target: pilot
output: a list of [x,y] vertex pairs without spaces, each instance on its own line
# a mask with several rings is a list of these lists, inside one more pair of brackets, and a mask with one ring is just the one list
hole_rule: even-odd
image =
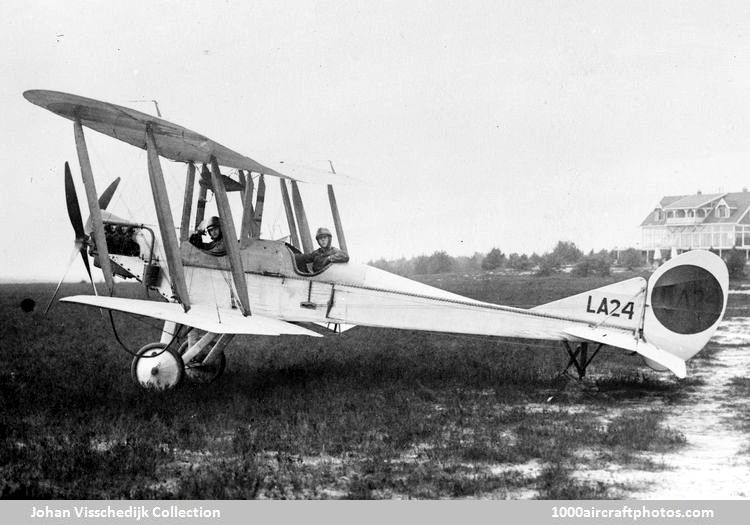
[[[205,251],[211,255],[218,256],[222,256],[226,255],[225,247],[219,218],[213,215],[207,222],[204,232],[198,229],[189,237],[189,242],[198,248]],[[207,232],[212,242],[204,243],[201,236]]]
[[312,263],[312,269],[315,274],[324,268],[330,263],[344,263],[349,261],[349,257],[347,253],[332,246],[332,234],[328,229],[321,227],[316,231],[316,240],[321,247],[311,253],[299,255],[297,259],[298,266],[303,267],[308,263]]
[[121,226],[120,229],[120,233],[122,240],[122,254],[128,256],[140,256],[140,247],[134,238],[135,231],[133,227]]
[[106,244],[108,252],[115,254],[120,253],[119,231],[116,225],[109,224],[104,224],[105,232],[105,236]]

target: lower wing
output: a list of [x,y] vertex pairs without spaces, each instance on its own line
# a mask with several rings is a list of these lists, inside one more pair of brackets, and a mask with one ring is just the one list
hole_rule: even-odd
[[135,299],[82,295],[63,298],[62,302],[75,303],[144,316],[193,327],[208,332],[220,334],[246,334],[278,336],[283,334],[294,335],[305,335],[315,337],[322,336],[312,331],[281,320],[257,315],[244,317],[239,310],[229,309],[220,309],[214,306],[204,305],[193,305],[186,314],[180,304]]

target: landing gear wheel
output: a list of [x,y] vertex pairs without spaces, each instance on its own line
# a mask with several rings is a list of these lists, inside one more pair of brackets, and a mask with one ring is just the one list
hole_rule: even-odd
[[[205,358],[208,352],[204,351],[193,357],[189,363],[185,363],[185,373],[188,379],[193,382],[202,384],[211,383],[220,377],[224,372],[226,365],[226,358],[223,352],[209,364],[203,364],[202,362]],[[187,341],[178,348],[177,353],[181,356],[187,351],[188,345]]]
[[139,350],[131,365],[131,375],[136,383],[147,389],[164,390],[172,389],[179,385],[185,373],[184,365],[180,356],[170,349],[165,350],[166,343],[156,342],[145,345]]

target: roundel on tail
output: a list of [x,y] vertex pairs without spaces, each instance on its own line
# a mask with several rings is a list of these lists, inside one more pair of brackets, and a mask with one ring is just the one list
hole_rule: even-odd
[[676,333],[685,335],[701,333],[713,325],[722,316],[724,305],[724,294],[721,285],[711,272],[702,267],[689,264],[685,264],[671,268],[659,277],[652,289],[651,304],[655,316],[663,326]]
[[708,342],[715,332],[725,312],[728,292],[728,274],[726,266],[722,259],[710,252],[701,250],[693,250],[675,257],[656,270],[649,280],[642,329],[642,336],[645,341],[685,361],[698,353]]

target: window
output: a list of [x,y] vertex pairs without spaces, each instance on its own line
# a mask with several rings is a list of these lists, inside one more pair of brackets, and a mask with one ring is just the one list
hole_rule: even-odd
[[685,248],[689,248],[691,244],[692,237],[691,233],[687,233],[683,232],[680,236],[679,246]]
[[656,209],[654,212],[654,218],[656,221],[660,221],[662,219],[661,215],[661,211],[660,209]]
[[728,207],[724,205],[721,205],[716,208],[715,215],[718,218],[728,218],[729,216],[729,211]]

